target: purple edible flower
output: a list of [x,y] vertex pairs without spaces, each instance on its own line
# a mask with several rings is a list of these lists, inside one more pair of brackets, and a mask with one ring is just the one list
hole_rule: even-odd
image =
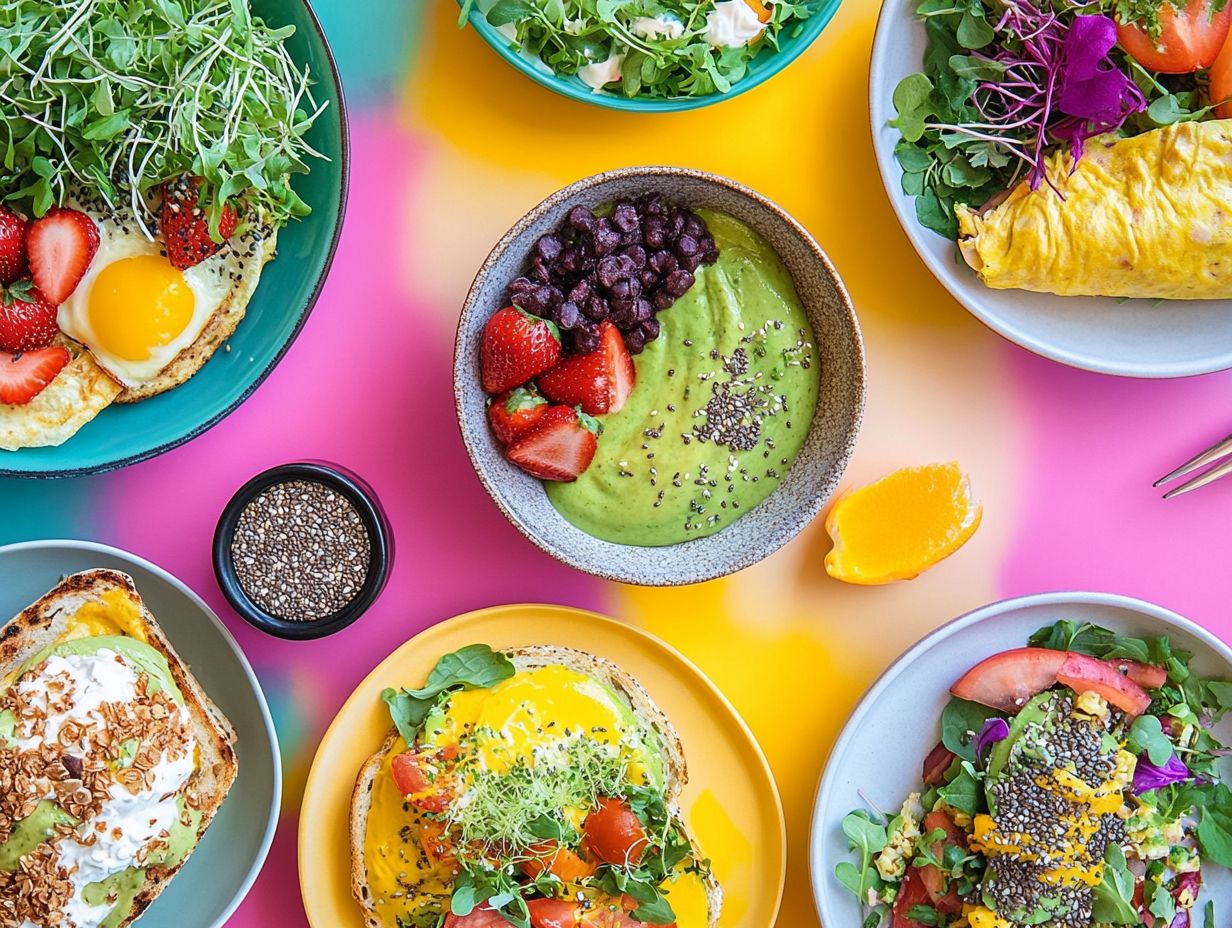
[[1144,753],[1139,756],[1132,783],[1134,795],[1139,795],[1147,791],[1161,788],[1171,784],[1191,779],[1192,775],[1184,763],[1174,754],[1164,766],[1160,767],[1150,763],[1148,756]]
[[1064,40],[1058,110],[1069,117],[1051,130],[1054,137],[1069,141],[1075,161],[1081,157],[1087,139],[1119,128],[1129,116],[1146,108],[1146,97],[1133,81],[1109,60],[1108,56],[1118,41],[1115,21],[1104,15],[1078,15],[1074,19]]
[[982,757],[985,751],[993,744],[1001,741],[1008,737],[1010,732],[1010,727],[1004,719],[994,717],[986,720],[983,725],[975,743],[977,757]]

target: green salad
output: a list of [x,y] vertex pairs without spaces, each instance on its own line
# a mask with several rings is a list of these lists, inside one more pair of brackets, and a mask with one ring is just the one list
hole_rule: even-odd
[[153,217],[145,196],[165,182],[186,175],[201,178],[201,202],[207,205],[214,234],[226,200],[254,208],[265,222],[277,227],[309,211],[290,184],[291,175],[307,172],[309,159],[323,157],[305,141],[305,135],[327,104],[313,99],[311,76],[294,62],[285,45],[295,27],[273,28],[249,12],[246,0],[2,0],[0,10],[0,199],[38,217],[77,189],[99,194],[109,206],[129,205],[139,222]]
[[778,53],[781,38],[798,35],[804,21],[817,11],[821,0],[494,0],[463,0],[459,24],[464,27],[473,12],[478,12],[524,54],[538,60],[560,76],[577,77],[597,91],[606,90],[630,97],[677,98],[726,93],[746,77],[750,62],[761,53]]
[[1215,905],[1201,891],[1208,865],[1232,868],[1232,792],[1222,778],[1230,752],[1215,734],[1232,705],[1232,682],[1203,679],[1190,669],[1191,654],[1173,647],[1167,637],[1131,638],[1094,625],[1062,621],[1036,631],[1025,647],[996,654],[978,663],[955,683],[940,719],[940,741],[922,763],[921,786],[892,811],[854,810],[841,825],[855,858],[837,864],[835,878],[855,895],[866,913],[865,928],[874,928],[885,918],[895,928],[1104,928],[1145,925],[1149,928],[1217,928]]

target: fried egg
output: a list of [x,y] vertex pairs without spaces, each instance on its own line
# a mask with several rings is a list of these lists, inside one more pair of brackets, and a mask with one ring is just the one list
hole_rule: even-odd
[[150,383],[201,336],[214,313],[224,307],[242,275],[241,261],[232,247],[226,247],[202,263],[185,270],[176,269],[165,256],[161,242],[148,239],[139,225],[123,212],[102,216],[98,210],[83,209],[98,225],[99,247],[77,288],[59,308],[58,323],[63,332],[86,347],[101,368],[126,388],[137,389]]

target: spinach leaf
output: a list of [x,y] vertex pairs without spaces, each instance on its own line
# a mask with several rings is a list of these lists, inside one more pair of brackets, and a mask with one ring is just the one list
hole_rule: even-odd
[[973,763],[977,761],[975,746],[975,741],[985,721],[999,714],[996,710],[982,705],[955,697],[950,700],[943,709],[941,720],[941,735],[944,746],[958,757]]
[[971,816],[975,815],[979,810],[981,791],[980,785],[976,778],[965,767],[955,779],[939,789],[940,797],[949,805]]
[[504,654],[494,651],[486,644],[474,644],[443,656],[431,672],[424,687],[416,690],[386,688],[380,696],[387,705],[393,722],[408,745],[414,744],[423,722],[442,693],[461,688],[488,688],[514,675],[513,663]]
[[1128,733],[1127,747],[1135,754],[1146,753],[1153,765],[1163,767],[1174,755],[1174,744],[1163,732],[1160,719],[1152,715],[1144,715],[1137,718],[1131,726]]

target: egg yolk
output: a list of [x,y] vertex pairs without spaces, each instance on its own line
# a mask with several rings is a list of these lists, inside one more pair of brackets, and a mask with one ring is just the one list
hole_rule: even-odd
[[90,323],[99,348],[122,359],[134,361],[148,360],[154,350],[171,342],[187,327],[194,315],[194,296],[182,273],[159,255],[140,255],[114,261],[99,272],[90,293],[89,302]]

